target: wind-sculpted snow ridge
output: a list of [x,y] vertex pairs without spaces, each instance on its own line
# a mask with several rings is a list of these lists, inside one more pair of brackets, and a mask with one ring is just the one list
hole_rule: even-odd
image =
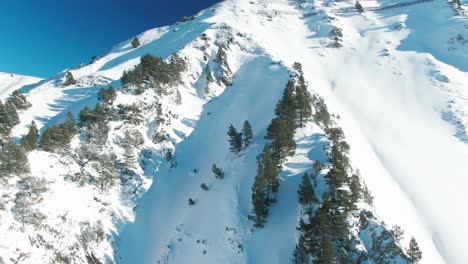
[[[264,229],[254,228],[248,217],[251,212],[251,189],[256,171],[256,157],[267,141],[264,137],[277,102],[281,97],[294,62],[301,63],[310,92],[323,98],[350,146],[349,159],[375,197],[373,206],[363,202],[348,220],[352,231],[354,253],[360,252],[368,263],[407,263],[401,249],[406,249],[411,237],[415,237],[423,253],[421,263],[466,263],[468,258],[464,245],[468,244],[467,212],[464,208],[468,155],[467,136],[468,118],[466,5],[457,9],[444,1],[434,1],[384,10],[378,8],[407,2],[394,0],[362,1],[365,12],[334,13],[334,10],[354,10],[354,1],[281,1],[229,0],[220,3],[181,23],[144,32],[137,36],[142,45],[134,49],[128,40],[113,47],[107,54],[85,65],[66,70],[47,80],[32,80],[6,88],[2,98],[21,87],[32,107],[19,111],[20,121],[11,131],[14,142],[19,142],[33,120],[42,134],[49,126],[65,120],[69,111],[76,117],[85,106],[92,110],[99,101],[109,112],[99,145],[93,141],[92,127],[79,123],[79,131],[67,149],[53,152],[36,149],[27,154],[32,172],[0,179],[0,262],[11,263],[113,263],[290,263],[297,242],[300,208],[297,202],[297,189],[303,172],[310,171],[314,160],[327,162],[328,141],[322,128],[310,121],[295,133],[296,153],[282,166],[280,191]],[[185,65],[179,80],[168,85],[155,85],[155,79],[146,79],[142,87],[128,85],[122,89],[121,76],[136,66],[147,53],[170,62],[175,52]],[[251,123],[254,135],[253,143],[238,156],[230,153],[226,133],[230,123],[239,128],[246,119]],[[116,99],[106,103],[98,98],[98,90],[111,86],[117,88]],[[399,224],[406,233],[400,243],[389,230]],[[219,181],[211,173],[213,162],[224,170],[225,178]],[[325,192],[324,170],[318,181],[318,194]],[[67,71],[75,77],[76,84],[64,84]],[[112,174],[110,184],[103,179],[103,174]]]

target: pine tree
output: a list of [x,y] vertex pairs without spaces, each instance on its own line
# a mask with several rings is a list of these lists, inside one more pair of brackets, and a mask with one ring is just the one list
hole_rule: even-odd
[[263,168],[259,167],[257,171],[257,175],[254,182],[252,189],[252,207],[253,205],[252,212],[254,214],[249,217],[254,221],[254,227],[263,227],[266,222],[266,219],[268,215],[268,199],[265,192],[265,188],[266,184],[265,179],[263,173]]
[[279,167],[284,161],[286,157],[294,155],[296,146],[293,136],[294,136],[294,131],[288,126],[286,121],[280,118],[274,118],[271,122],[267,130],[267,135],[265,138],[272,140],[272,147],[274,159]]
[[19,117],[15,106],[12,102],[8,101],[5,104],[5,110],[9,118],[10,122],[10,126],[12,127],[18,124],[19,124]]
[[24,136],[21,140],[21,145],[25,151],[29,151],[34,150],[37,146],[38,134],[38,130],[34,120],[33,120],[30,125],[28,134]]
[[325,240],[322,244],[322,245],[319,257],[317,261],[317,264],[331,264],[335,263],[335,253],[332,245],[330,241],[329,240]]
[[64,86],[68,86],[71,85],[76,84],[76,80],[74,78],[73,74],[69,71],[67,71],[65,75],[65,77]]
[[263,150],[261,154],[257,158],[257,163],[259,168],[262,167],[263,177],[265,181],[265,186],[266,190],[265,190],[267,202],[267,206],[271,205],[272,203],[276,202],[276,195],[279,189],[280,181],[278,168],[275,162],[272,154],[269,145],[265,145]]
[[29,172],[29,168],[28,159],[23,149],[19,146],[11,142],[7,141],[0,144],[0,176],[8,176],[14,174],[18,175],[23,174]]
[[212,167],[212,171],[215,175],[215,178],[220,179],[224,179],[224,171],[220,168],[215,165],[217,164],[213,164]]
[[9,99],[7,100],[14,104],[17,109],[22,110],[29,108],[31,105],[27,100],[24,94],[22,94],[19,90],[15,90],[11,95]]
[[403,229],[399,226],[398,225],[394,225],[391,230],[391,232],[394,237],[396,242],[399,243],[400,243],[400,242],[403,237],[404,233]]
[[136,37],[132,40],[131,44],[133,48],[136,48],[140,46],[141,45],[140,41],[138,37]]
[[282,99],[277,103],[275,110],[275,114],[280,118],[286,121],[288,125],[291,129],[295,129],[297,127],[296,122],[297,117],[296,108],[296,102],[294,92],[295,92],[294,83],[293,81],[289,80],[283,93]]
[[276,201],[276,194],[279,188],[280,180],[278,176],[278,169],[272,157],[269,145],[265,145],[262,153],[257,156],[257,172],[252,189],[252,203],[253,207],[252,211],[253,215],[249,217],[254,220],[256,227],[263,227],[266,222],[270,205]]
[[116,91],[113,86],[111,86],[107,89],[103,88],[101,88],[98,94],[98,99],[103,102],[107,104],[112,104],[116,97]]
[[99,125],[104,125],[106,118],[106,111],[103,105],[98,103],[97,103],[93,111],[93,121],[97,123]]
[[237,154],[241,151],[243,143],[242,142],[242,133],[238,133],[235,127],[231,124],[230,126],[227,134],[228,134],[229,138],[228,140],[230,144],[230,150],[236,154]]
[[12,126],[12,123],[10,119],[9,115],[6,110],[5,106],[1,100],[0,101],[0,133],[3,135],[8,135]]
[[135,166],[136,158],[134,152],[134,148],[132,142],[132,138],[131,134],[129,130],[124,131],[124,138],[122,144],[123,150],[124,150],[122,162],[124,166],[125,172],[130,172],[128,171],[135,168]]
[[307,173],[306,172],[303,176],[301,184],[299,186],[298,194],[298,198],[299,202],[303,208],[305,208],[310,211],[312,208],[314,203],[317,202],[317,198],[315,197],[315,193],[309,177]]
[[422,253],[414,237],[412,237],[410,241],[409,247],[407,250],[407,254],[409,259],[411,263],[418,263],[422,258]]
[[9,101],[7,101],[4,105],[0,99],[0,133],[4,135],[5,136],[9,134],[12,127],[18,124],[19,122],[19,118],[15,107],[14,104]]
[[349,187],[350,191],[349,198],[349,205],[350,209],[356,209],[356,205],[362,195],[362,189],[359,177],[358,175],[353,175],[350,180]]
[[77,128],[74,116],[73,115],[71,112],[67,112],[66,121],[65,119],[64,125],[63,123],[65,129],[70,137],[73,137],[77,132]]
[[312,99],[311,95],[307,89],[307,85],[306,85],[302,75],[298,78],[300,79],[299,84],[296,88],[295,99],[295,104],[297,111],[297,115],[299,119],[299,127],[303,127],[305,121],[311,117],[312,115],[312,110],[311,106],[312,102]]
[[296,246],[293,254],[294,260],[293,258],[293,263],[298,264],[309,264],[309,261],[310,257],[307,250],[305,238],[302,234],[299,238],[298,244]]
[[89,123],[87,122],[91,122],[93,118],[93,115],[88,106],[86,106],[80,111],[79,115],[79,119],[82,126],[85,126]]
[[250,123],[246,120],[244,123],[243,127],[244,143],[244,147],[245,147],[249,146],[253,138],[253,134],[252,129]]
[[364,10],[362,6],[359,1],[356,1],[355,6],[356,9],[359,14],[361,14],[365,11]]
[[317,184],[317,182],[316,182],[321,170],[322,170],[322,166],[323,166],[321,162],[317,160],[316,162],[315,160],[313,167],[313,171],[312,178],[314,182],[314,186],[318,185]]

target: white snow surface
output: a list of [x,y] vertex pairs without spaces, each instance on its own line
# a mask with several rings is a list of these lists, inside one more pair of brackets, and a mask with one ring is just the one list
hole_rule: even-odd
[[2,100],[9,96],[12,92],[25,86],[31,85],[37,83],[42,80],[41,78],[29,76],[14,74],[10,73],[0,72],[0,97]]
[[[464,210],[468,195],[465,189],[468,184],[468,89],[468,58],[466,5],[456,13],[445,0],[374,12],[337,14],[331,9],[354,6],[354,1],[288,1],[226,0],[202,12],[192,21],[147,31],[139,35],[142,45],[134,50],[127,41],[117,45],[107,54],[90,64],[70,70],[78,81],[76,85],[63,87],[63,72],[48,80],[20,77],[9,81],[10,74],[0,74],[1,99],[17,88],[26,93],[32,107],[20,113],[21,123],[11,132],[16,139],[25,134],[32,119],[42,129],[64,119],[68,110],[76,115],[85,106],[95,106],[98,88],[111,85],[119,88],[122,73],[139,63],[139,58],[147,53],[165,58],[177,51],[186,58],[189,66],[180,86],[182,105],[176,105],[171,98],[159,98],[151,93],[135,96],[119,93],[116,103],[130,104],[134,102],[149,105],[159,101],[175,118],[164,128],[171,138],[157,145],[151,142],[156,116],[152,111],[145,113],[145,122],[134,128],[146,135],[144,147],[155,153],[150,164],[137,171],[142,176],[133,183],[139,192],[134,196],[123,186],[117,186],[104,193],[91,186],[80,186],[63,178],[78,171],[75,161],[42,151],[33,151],[29,156],[33,178],[46,179],[48,189],[34,208],[47,215],[45,222],[53,231],[24,226],[15,220],[10,212],[17,190],[15,177],[0,189],[6,210],[0,212],[0,236],[7,239],[0,241],[0,255],[5,262],[42,263],[51,261],[55,257],[45,249],[49,244],[66,252],[76,245],[81,230],[89,223],[102,222],[107,239],[93,245],[101,260],[120,263],[289,263],[296,241],[296,231],[299,211],[296,192],[302,173],[311,170],[312,160],[322,160],[323,131],[311,123],[296,132],[298,150],[286,163],[281,174],[283,179],[278,199],[264,229],[253,229],[249,220],[251,189],[256,167],[255,158],[265,143],[264,136],[275,106],[289,77],[287,68],[297,61],[301,63],[311,91],[323,96],[331,112],[340,116],[338,123],[343,129],[351,149],[350,157],[374,195],[375,212],[390,226],[397,224],[405,229],[404,248],[414,235],[423,251],[422,263],[468,263],[468,227],[464,224],[468,219],[468,211]],[[219,43],[225,43],[231,39],[227,52],[229,65],[233,73],[233,87],[210,83],[211,97],[203,97],[205,63],[211,64]],[[245,119],[250,121],[255,136],[253,144],[238,157],[229,152],[226,131],[231,123],[239,129]],[[107,148],[120,150],[115,141],[122,133],[120,123],[111,123]],[[333,48],[328,33],[334,27],[342,29],[341,48]],[[172,168],[162,158],[164,149],[174,149],[179,166]],[[361,1],[364,7],[384,6],[403,2],[399,0]],[[216,180],[210,171],[214,162],[227,172],[224,180]],[[210,187],[207,193],[199,188],[203,181]],[[208,46],[198,37],[207,33]],[[82,251],[74,261],[84,262]],[[189,197],[197,202],[192,208],[188,204]],[[45,240],[30,241],[36,234]],[[119,242],[112,245],[113,233]],[[135,201],[147,190],[140,202]],[[313,12],[317,15],[301,16]]]

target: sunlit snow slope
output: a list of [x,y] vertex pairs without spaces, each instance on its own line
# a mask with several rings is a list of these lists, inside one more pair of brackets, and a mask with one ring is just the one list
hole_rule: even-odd
[[0,72],[0,96],[2,99],[6,97],[10,94],[15,90],[22,88],[24,86],[35,84],[41,80],[40,78],[28,76],[13,74]]
[[[237,0],[222,2],[198,20],[200,33],[206,31],[212,37],[218,29],[230,29],[237,40],[246,35],[245,40],[259,48],[247,54],[229,50],[230,56],[240,58],[239,70],[234,73],[233,86],[204,107],[204,111],[192,134],[175,148],[180,167],[172,170],[162,166],[152,187],[136,211],[136,221],[121,233],[117,254],[123,263],[166,261],[177,263],[199,262],[220,263],[283,263],[290,259],[295,242],[291,237],[294,227],[288,217],[297,217],[297,211],[278,208],[272,214],[271,227],[251,235],[251,224],[245,219],[249,211],[250,188],[255,171],[254,159],[262,143],[265,128],[287,77],[284,69],[270,66],[272,61],[281,61],[288,66],[297,61],[303,64],[305,75],[311,89],[324,97],[332,112],[337,114],[351,147],[351,158],[374,194],[376,211],[388,224],[401,224],[406,232],[405,245],[414,234],[423,250],[423,263],[468,263],[468,229],[464,223],[468,218],[465,204],[467,200],[468,150],[466,139],[468,82],[466,16],[454,11],[449,3],[438,1],[379,11],[368,11],[360,15],[356,13],[332,13],[335,8],[353,7],[354,1],[308,1],[301,4],[287,0],[258,1]],[[250,119],[258,137],[257,146],[240,159],[234,159],[228,150],[225,132],[230,122],[239,127],[244,119]],[[215,161],[231,172],[226,181],[214,184],[209,194],[203,194],[199,187],[201,181],[212,178],[209,168]],[[401,3],[394,0],[363,1],[363,7],[375,7]],[[245,254],[239,255],[230,245],[227,241],[244,241]],[[189,197],[196,199],[200,206],[192,208],[186,204]],[[330,34],[331,29],[338,29],[343,36]],[[275,220],[275,213],[281,214],[282,220]],[[210,29],[202,27],[206,24],[212,25]],[[206,256],[199,252],[208,251]]]

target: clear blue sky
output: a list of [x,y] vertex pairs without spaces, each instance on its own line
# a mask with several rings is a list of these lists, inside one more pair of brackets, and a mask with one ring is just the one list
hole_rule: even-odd
[[82,62],[88,62],[92,55],[100,56],[114,45],[124,40],[132,37],[148,29],[173,23],[183,16],[190,16],[220,0],[0,0],[0,71],[43,77],[48,77],[65,68],[73,67]]

